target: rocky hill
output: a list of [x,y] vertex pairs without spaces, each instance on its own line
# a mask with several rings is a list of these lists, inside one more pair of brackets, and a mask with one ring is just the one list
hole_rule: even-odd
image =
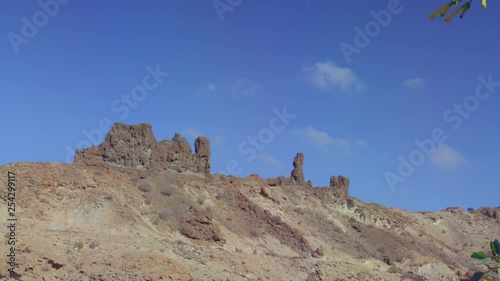
[[[5,189],[0,194],[0,221],[9,222],[8,204],[15,201],[15,230],[3,227],[5,234],[0,253],[3,258],[14,252],[17,265],[12,276],[7,262],[0,262],[0,280],[108,280],[272,280],[328,281],[353,280],[468,280],[471,271],[479,268],[469,257],[472,250],[487,250],[490,239],[500,238],[500,207],[465,211],[459,208],[448,208],[440,212],[412,213],[363,202],[349,195],[349,178],[339,175],[330,176],[330,187],[314,187],[303,174],[304,154],[291,154],[293,170],[290,175],[267,179],[254,175],[243,178],[210,173],[210,140],[199,136],[194,143],[194,153],[186,139],[177,134],[170,140],[157,141],[148,123],[135,125],[115,124],[101,145],[76,151],[74,164],[46,163],[15,163],[0,167],[1,182]],[[16,199],[6,193],[9,182]]]

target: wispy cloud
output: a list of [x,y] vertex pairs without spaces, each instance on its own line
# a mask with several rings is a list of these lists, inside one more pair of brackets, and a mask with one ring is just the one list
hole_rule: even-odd
[[206,88],[207,91],[210,92],[214,92],[216,91],[216,87],[215,84],[209,84]]
[[337,66],[334,62],[328,61],[323,62],[316,62],[314,65],[304,66],[303,70],[306,80],[314,87],[324,91],[334,91],[339,89],[343,91],[353,90],[358,91],[363,91],[365,88],[364,84],[351,68]]
[[225,138],[221,136],[215,136],[210,139],[213,144],[216,145],[223,145],[225,141]]
[[198,97],[203,97],[207,98],[212,97],[216,97],[220,95],[218,87],[214,83],[210,83],[207,85],[198,87],[197,89],[197,93]]
[[266,153],[259,153],[256,155],[256,159],[260,162],[261,165],[265,165],[269,166],[278,167],[282,165],[282,162],[278,160],[278,159],[271,155]]
[[456,169],[460,165],[464,165],[468,163],[466,159],[458,152],[446,144],[440,144],[434,151],[430,157],[432,164],[440,168],[448,170],[452,170]]
[[313,126],[309,126],[303,129],[296,129],[292,131],[292,135],[298,136],[304,138],[316,148],[322,151],[326,151],[330,146],[334,146],[341,149],[345,150],[349,149],[351,145],[349,141],[344,139],[339,139],[331,137],[328,133],[316,130]]
[[366,141],[362,140],[357,140],[356,143],[360,146],[364,148],[367,148],[368,147],[368,143]]
[[187,128],[182,131],[182,135],[189,137],[196,138],[199,136],[203,136],[203,134],[199,131],[195,129],[191,128]]
[[405,81],[404,84],[407,88],[415,90],[422,89],[425,84],[426,80],[422,78],[413,78]]
[[232,96],[235,97],[255,97],[258,93],[258,92],[262,90],[263,86],[259,83],[253,82],[247,81],[249,80],[242,78],[238,78],[234,83],[232,90]]

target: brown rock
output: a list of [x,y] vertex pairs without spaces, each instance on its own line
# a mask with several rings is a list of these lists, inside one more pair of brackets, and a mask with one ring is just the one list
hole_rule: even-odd
[[271,198],[271,191],[269,187],[265,186],[261,187],[261,189],[260,194],[265,197],[267,198]]
[[346,177],[338,175],[340,176],[336,177],[338,176],[331,176],[330,179],[330,188],[331,186],[334,190],[334,193],[342,194],[347,195],[349,194],[349,179]]
[[270,186],[274,186],[278,185],[278,182],[276,178],[269,178],[271,179],[266,179],[266,183]]
[[292,182],[297,183],[295,184],[301,185],[305,183],[304,178],[303,169],[304,157],[303,153],[297,153],[293,161],[293,165],[294,169],[292,170],[291,175]]
[[199,158],[203,158],[210,159],[211,155],[210,146],[210,142],[208,138],[200,136],[201,137],[196,138],[194,145],[195,145],[195,153]]
[[208,139],[203,137],[198,137],[195,143],[196,154],[193,155],[192,150],[187,140],[176,133],[171,141],[165,140],[157,142],[150,124],[142,123],[135,125],[128,125],[120,123],[116,123],[107,134],[103,143],[97,146],[93,146],[86,149],[80,149],[75,152],[74,163],[81,163],[93,166],[103,166],[110,164],[135,169],[144,169],[154,171],[160,171],[169,169],[180,172],[184,172],[189,170],[195,173],[202,173],[206,175],[210,175],[210,143]]

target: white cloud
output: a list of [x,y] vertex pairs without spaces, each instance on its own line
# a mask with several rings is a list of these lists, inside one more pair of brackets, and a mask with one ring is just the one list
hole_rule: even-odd
[[224,144],[225,140],[225,138],[221,136],[215,136],[210,139],[212,143],[216,145],[220,145]]
[[213,84],[209,84],[206,88],[206,90],[210,92],[214,92],[216,90],[216,86]]
[[468,164],[467,160],[461,156],[461,154],[446,144],[440,144],[434,151],[430,157],[432,164],[440,168],[449,170],[453,170],[462,164]]
[[232,93],[233,97],[252,97],[256,96],[259,91],[262,90],[262,85],[259,83],[251,82],[246,79],[240,78],[235,81],[232,89]]
[[366,141],[362,140],[358,140],[356,143],[360,146],[365,148],[368,147],[368,143]]
[[422,78],[411,78],[413,79],[409,79],[404,82],[404,85],[408,88],[416,90],[417,89],[421,89],[425,84],[426,80]]
[[348,140],[342,139],[338,139],[331,137],[328,133],[317,130],[311,126],[306,127],[308,128],[302,129],[296,129],[292,131],[292,134],[297,136],[306,138],[310,143],[318,149],[323,151],[327,150],[331,146],[335,146],[342,149],[348,150],[351,144]]
[[265,165],[276,167],[283,165],[281,164],[283,163],[273,156],[266,153],[259,153],[256,156],[256,160],[257,158],[260,163],[260,164]]
[[361,91],[365,89],[363,82],[360,79],[354,72],[354,71],[346,67],[340,67],[330,61],[326,61],[324,62],[318,62],[311,66],[305,66],[303,69],[307,81],[313,86],[323,91],[331,91],[339,88],[344,91],[351,90]]
[[188,128],[183,130],[183,135],[187,136],[188,137],[197,138],[199,136],[203,136],[203,134],[197,130],[196,129]]

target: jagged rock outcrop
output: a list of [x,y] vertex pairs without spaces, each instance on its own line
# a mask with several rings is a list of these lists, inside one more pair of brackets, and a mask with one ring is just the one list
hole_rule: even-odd
[[304,157],[303,153],[298,152],[293,161],[293,166],[294,168],[291,173],[291,181],[298,185],[302,185],[305,183],[303,169]]
[[342,176],[338,175],[340,176],[331,176],[330,179],[330,187],[334,189],[334,193],[348,195],[349,193],[349,179],[346,177]]
[[208,138],[204,137],[198,137],[195,141],[195,153],[199,158],[203,158],[210,159],[211,155],[210,146],[210,142]]
[[136,169],[146,169],[156,171],[166,170],[168,169],[180,172],[190,171],[195,173],[210,174],[210,143],[208,139],[204,137],[198,137],[195,141],[195,154],[193,154],[191,147],[185,138],[181,137],[180,133],[175,134],[171,141],[164,140],[158,143],[153,133],[151,125],[147,123],[142,123],[135,125],[128,125],[121,123],[115,123],[106,136],[104,142],[98,146],[93,146],[86,149],[80,149],[76,151],[74,161],[76,163],[83,163],[88,165],[99,166],[109,163]]

